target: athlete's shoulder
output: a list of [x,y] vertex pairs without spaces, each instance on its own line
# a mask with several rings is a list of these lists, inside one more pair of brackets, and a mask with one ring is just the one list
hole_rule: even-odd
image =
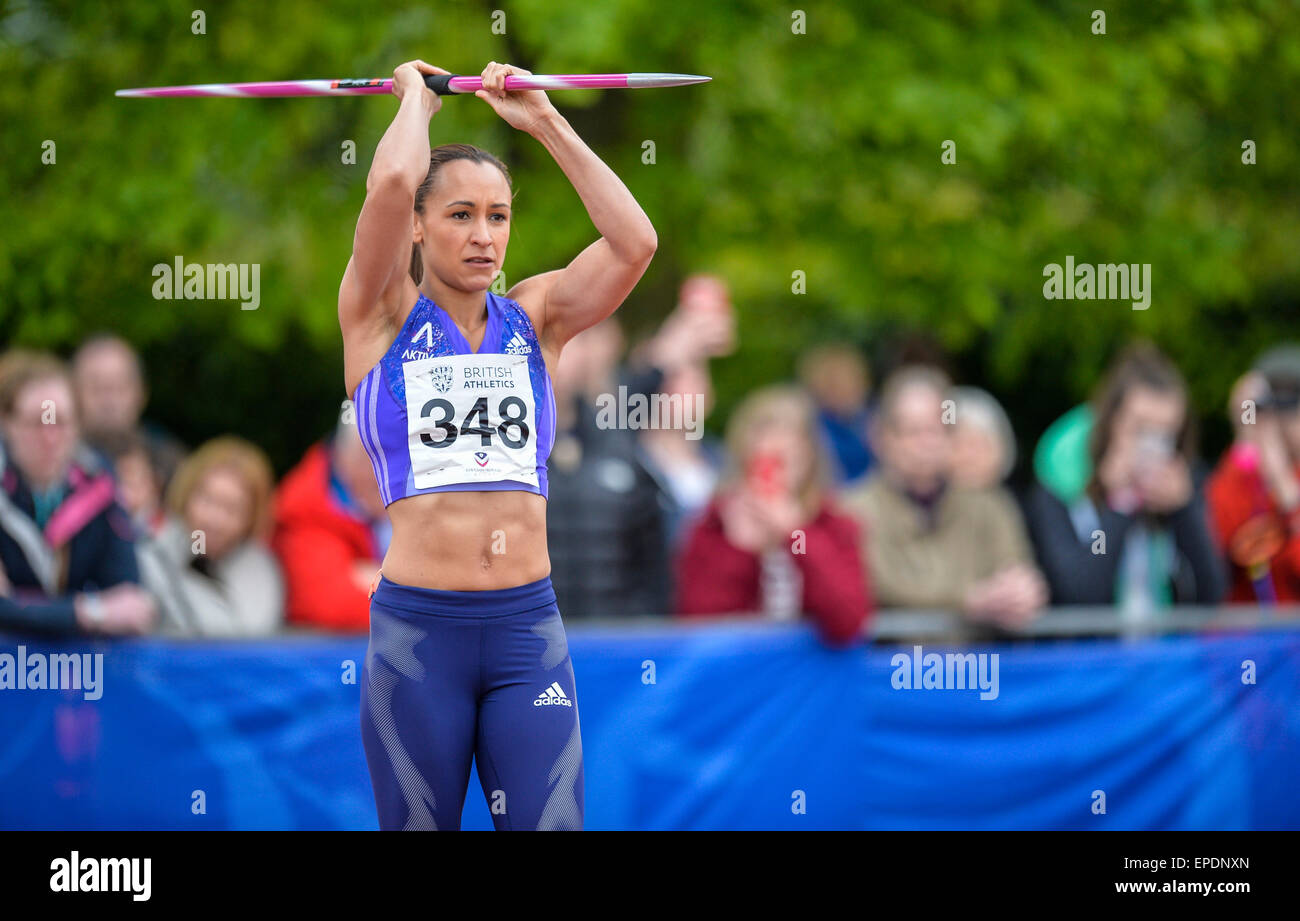
[[547,293],[557,277],[563,270],[558,269],[531,276],[515,284],[505,295],[505,299],[511,301],[527,315],[535,330],[541,332],[545,319],[545,305]]
[[500,339],[496,350],[504,354],[519,355],[530,355],[540,352],[540,343],[533,320],[518,302],[506,296],[489,293],[489,297],[501,319],[500,328]]
[[495,305],[496,309],[502,320],[502,332],[508,339],[513,330],[516,334],[521,331],[530,338],[536,338],[540,328],[538,320],[523,304],[507,295],[496,295],[489,291],[489,297]]

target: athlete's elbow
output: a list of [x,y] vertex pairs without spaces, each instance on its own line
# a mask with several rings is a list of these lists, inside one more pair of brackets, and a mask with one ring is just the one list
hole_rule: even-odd
[[372,195],[376,189],[384,186],[394,175],[393,171],[381,168],[377,165],[371,168],[366,177],[366,188],[367,196]]
[[658,239],[653,227],[649,228],[626,246],[627,262],[644,267],[650,263],[657,249]]
[[414,180],[401,169],[385,167],[383,168],[372,168],[367,177],[366,189],[368,198],[375,195],[403,195],[413,198],[415,189],[419,182]]

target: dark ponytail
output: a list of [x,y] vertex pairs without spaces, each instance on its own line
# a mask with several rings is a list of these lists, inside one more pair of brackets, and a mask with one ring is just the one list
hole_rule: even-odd
[[[414,211],[419,214],[423,214],[424,199],[436,183],[440,167],[452,161],[462,159],[477,163],[490,163],[499,169],[505,177],[508,185],[513,190],[511,176],[505,164],[492,154],[475,146],[466,144],[445,144],[431,150],[429,170],[415,193]],[[417,286],[421,283],[423,275],[423,265],[420,244],[413,242],[409,267],[409,274]]]

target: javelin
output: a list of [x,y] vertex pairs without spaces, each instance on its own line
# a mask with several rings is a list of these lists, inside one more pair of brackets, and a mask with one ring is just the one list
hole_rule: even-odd
[[[379,79],[305,80],[190,85],[116,90],[117,97],[255,97],[262,98],[316,96],[377,95],[391,92],[392,78]],[[551,90],[593,88],[638,88],[679,86],[711,81],[708,76],[662,73],[629,73],[622,74],[512,75],[505,77],[505,90]],[[483,88],[481,77],[440,74],[425,75],[425,84],[438,95],[471,94]]]

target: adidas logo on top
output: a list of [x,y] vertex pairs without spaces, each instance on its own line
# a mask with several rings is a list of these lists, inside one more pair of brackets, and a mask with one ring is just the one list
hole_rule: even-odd
[[554,682],[538,696],[534,702],[534,706],[563,706],[572,707],[572,700],[567,697],[558,682]]
[[532,353],[531,345],[525,341],[523,337],[516,331],[504,348],[504,352],[508,354],[521,355],[528,355]]

